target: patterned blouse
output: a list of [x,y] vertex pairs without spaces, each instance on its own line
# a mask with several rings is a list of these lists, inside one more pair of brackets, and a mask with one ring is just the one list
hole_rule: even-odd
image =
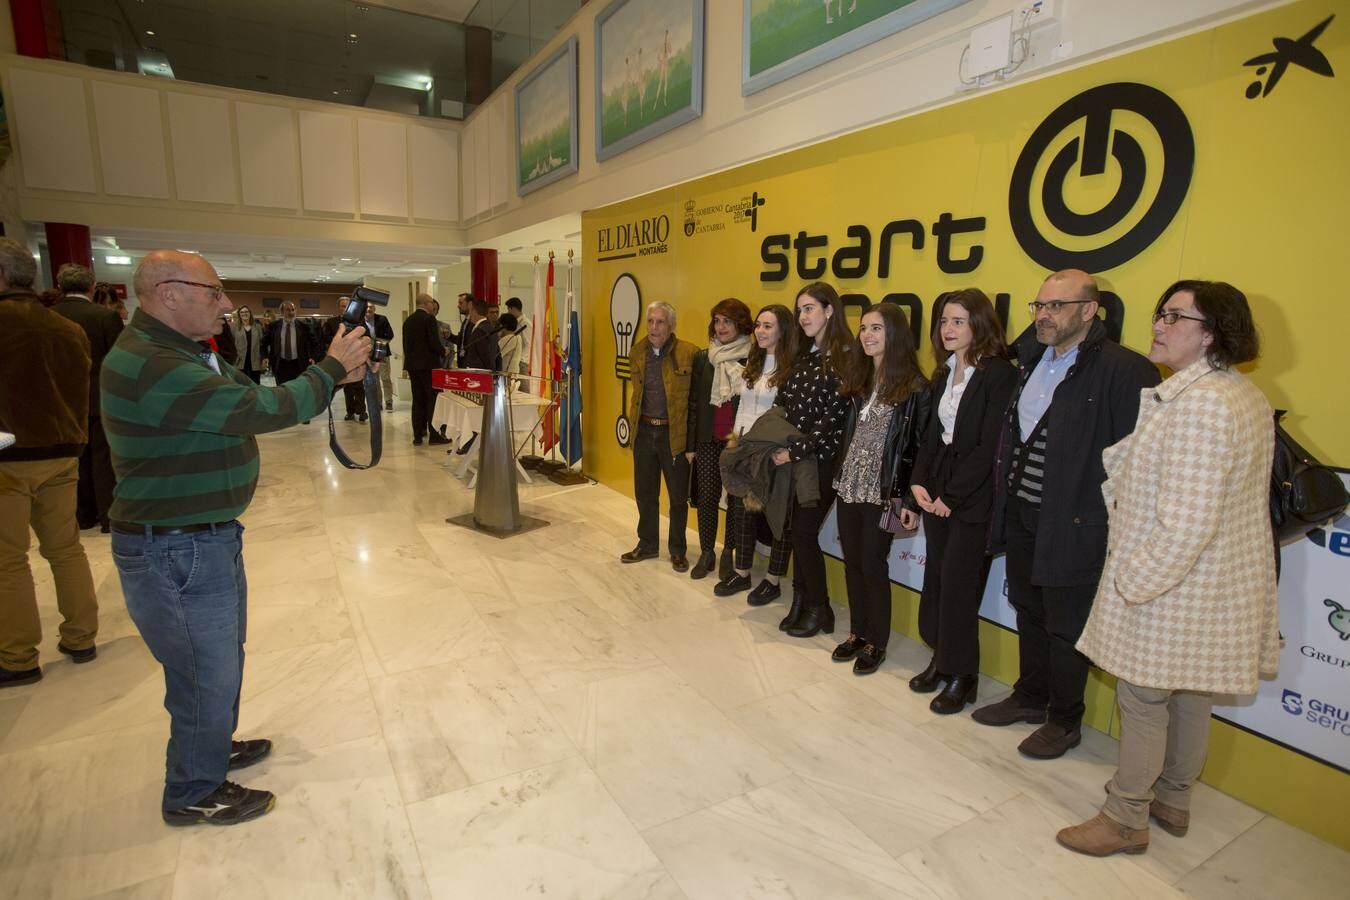
[[887,433],[896,410],[896,405],[881,403],[869,403],[863,414],[859,415],[850,444],[834,484],[841,502],[882,504],[880,483]]
[[813,346],[811,352],[798,360],[792,373],[780,388],[776,404],[784,409],[787,421],[802,432],[803,437],[792,440],[788,446],[791,459],[796,462],[811,456],[828,463],[838,451],[849,400],[840,394],[839,378],[822,363],[820,351]]

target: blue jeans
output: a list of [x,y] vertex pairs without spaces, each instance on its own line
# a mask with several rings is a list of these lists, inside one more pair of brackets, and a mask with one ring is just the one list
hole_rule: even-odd
[[242,525],[233,521],[208,530],[180,535],[112,534],[112,555],[119,573],[128,611],[153,655],[165,669],[165,706],[172,719],[167,751],[163,810],[178,809],[196,802],[213,792],[225,779],[233,734],[237,725],[246,632],[247,589],[242,556]]

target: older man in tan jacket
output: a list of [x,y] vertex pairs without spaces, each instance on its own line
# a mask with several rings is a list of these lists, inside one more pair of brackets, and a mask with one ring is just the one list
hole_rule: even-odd
[[670,511],[668,546],[672,568],[681,573],[688,570],[686,529],[689,487],[689,464],[684,455],[686,439],[689,395],[695,346],[675,336],[676,312],[668,302],[653,302],[647,308],[647,340],[636,343],[630,355],[633,390],[627,414],[633,428],[634,486],[639,515],[637,547],[620,557],[627,564],[659,556],[659,495],[661,479],[665,479]]

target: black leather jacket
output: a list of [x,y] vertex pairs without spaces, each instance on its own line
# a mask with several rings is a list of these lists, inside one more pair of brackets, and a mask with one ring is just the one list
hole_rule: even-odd
[[[889,503],[892,497],[903,497],[906,508],[917,510],[918,508],[908,490],[920,444],[931,414],[931,392],[927,382],[918,382],[893,414],[885,439],[886,448],[880,482],[883,503]],[[836,473],[846,459],[864,399],[852,396],[845,415],[843,435],[835,466]]]

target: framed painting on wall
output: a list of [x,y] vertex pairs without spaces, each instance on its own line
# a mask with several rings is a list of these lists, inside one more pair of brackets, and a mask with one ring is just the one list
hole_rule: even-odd
[[742,95],[748,95],[864,46],[968,1],[964,0],[743,0],[743,44]]
[[704,32],[704,0],[614,0],[595,20],[595,127],[597,160],[605,160],[702,115]]
[[577,40],[574,35],[517,84],[515,91],[517,190],[522,195],[552,183],[578,171]]

